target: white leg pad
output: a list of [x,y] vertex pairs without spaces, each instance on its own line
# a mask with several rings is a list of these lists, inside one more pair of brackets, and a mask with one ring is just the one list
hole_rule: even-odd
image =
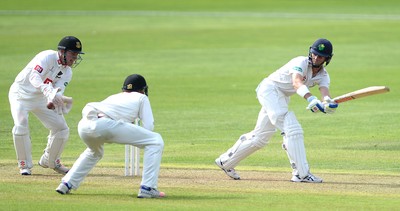
[[287,139],[284,134],[283,132],[282,136],[283,134],[283,140],[282,147],[285,151],[289,159],[290,164],[292,169],[292,174],[294,175],[298,175],[298,173],[295,163],[291,158],[288,152],[287,151]]
[[32,158],[31,147],[32,149],[31,142],[28,128],[23,126],[14,126],[12,130],[13,136],[14,145],[18,162],[18,166],[20,169],[24,169],[28,168],[29,169],[33,167]]
[[267,140],[273,135],[275,131],[271,132],[265,132],[258,135],[254,135],[253,132],[242,135],[233,146],[226,152],[220,156],[221,161],[223,165],[224,169],[232,169],[239,164],[240,161],[247,157],[251,154],[265,146],[267,144]]
[[41,164],[47,165],[50,168],[54,169],[57,165],[60,165],[59,161],[64,148],[69,136],[69,129],[65,129],[54,134],[50,134],[48,138],[48,143],[46,148],[44,151],[44,157],[48,159],[45,161],[46,162]]
[[293,112],[288,112],[285,117],[284,125],[285,133],[285,139],[286,143],[285,144],[289,160],[295,164],[292,168],[296,169],[301,179],[305,177],[309,174],[309,168],[306,156],[304,141],[303,131]]

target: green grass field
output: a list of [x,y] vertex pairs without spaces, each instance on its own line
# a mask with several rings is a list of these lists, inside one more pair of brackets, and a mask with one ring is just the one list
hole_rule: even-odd
[[[0,161],[0,210],[252,210],[398,210],[400,206],[400,106],[399,82],[400,32],[400,2],[393,0],[368,1],[346,0],[329,1],[213,0],[184,0],[114,1],[99,0],[92,3],[74,0],[66,2],[21,0],[3,2],[0,11]],[[168,198],[152,200],[140,200],[135,197],[141,180],[123,176],[124,146],[106,144],[104,157],[78,190],[65,197],[54,192],[62,176],[36,165],[30,178],[19,176],[11,132],[13,125],[8,100],[8,90],[15,77],[37,52],[47,49],[56,49],[59,40],[66,35],[76,35],[83,42],[84,60],[74,71],[74,76],[65,94],[74,98],[74,108],[66,117],[71,130],[70,140],[63,154],[64,165],[71,166],[85,148],[76,131],[83,106],[88,102],[99,101],[119,91],[126,76],[133,73],[139,73],[145,76],[150,87],[150,98],[156,122],[156,131],[163,135],[165,146],[159,181],[159,189],[166,192]],[[213,164],[215,158],[231,146],[240,135],[253,129],[260,107],[253,91],[262,79],[295,56],[307,55],[309,46],[319,37],[327,38],[333,42],[335,56],[327,68],[331,77],[331,94],[335,96],[369,86],[384,85],[391,87],[391,92],[342,104],[334,115],[313,114],[305,109],[307,102],[296,96],[292,97],[291,107],[304,129],[307,154],[312,172],[325,180],[323,184],[295,184],[290,182],[290,167],[285,153],[281,148],[281,137],[277,133],[269,144],[242,162],[237,168],[243,179],[239,181],[231,180]],[[33,160],[37,163],[46,144],[47,131],[32,114],[30,120]]]

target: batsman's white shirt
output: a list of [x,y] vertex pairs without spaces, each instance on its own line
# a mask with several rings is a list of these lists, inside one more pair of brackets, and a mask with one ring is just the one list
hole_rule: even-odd
[[[95,102],[89,103],[82,109],[82,118],[78,125],[78,132],[81,138],[88,147],[81,155],[67,174],[63,177],[62,181],[70,184],[76,190],[90,171],[103,156],[104,152],[104,143],[129,144],[144,149],[142,185],[154,188],[157,188],[159,171],[164,143],[161,135],[152,131],[154,127],[154,120],[149,100],[146,95],[136,92],[123,92],[111,96],[100,102]],[[133,124],[137,118],[140,118],[143,127]]]
[[304,56],[300,56],[293,59],[283,66],[270,75],[268,76],[268,80],[273,81],[276,87],[277,87],[288,96],[292,95],[296,93],[296,91],[293,86],[292,82],[292,78],[291,73],[297,73],[303,76],[303,82],[308,88],[312,87],[316,85],[323,86],[329,88],[330,82],[329,75],[324,67],[322,69],[316,76],[312,77],[312,68],[309,62],[309,58]]
[[24,99],[41,98],[46,98],[43,94],[40,89],[41,85],[46,84],[53,84],[53,87],[58,87],[61,89],[61,93],[64,93],[65,88],[71,80],[72,76],[72,72],[71,67],[62,65],[57,51],[51,50],[46,50],[37,54],[17,76],[14,83],[11,88],[11,92],[18,93],[19,97]]

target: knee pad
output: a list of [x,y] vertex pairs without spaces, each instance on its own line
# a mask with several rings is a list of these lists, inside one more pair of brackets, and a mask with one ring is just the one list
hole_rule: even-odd
[[303,130],[300,124],[295,116],[293,112],[289,112],[285,115],[284,122],[284,132],[287,137],[302,135],[303,135]]
[[28,127],[22,126],[17,126],[17,125],[13,127],[12,131],[13,135],[18,136],[20,136],[29,135],[29,131]]

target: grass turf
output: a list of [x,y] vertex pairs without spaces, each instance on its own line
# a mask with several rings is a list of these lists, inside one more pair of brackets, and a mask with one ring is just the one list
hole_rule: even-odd
[[[399,207],[399,141],[398,134],[399,104],[397,58],[399,54],[400,14],[398,2],[385,0],[360,4],[356,1],[323,2],[319,1],[166,1],[99,1],[95,4],[73,1],[60,7],[59,3],[44,0],[34,4],[30,1],[4,2],[0,15],[1,40],[0,57],[1,102],[0,111],[0,171],[1,207],[10,210],[51,207],[51,209],[102,210],[113,208],[120,210],[135,208],[215,210],[232,209],[242,210],[252,208],[316,210],[323,207],[329,210],[361,209],[366,210],[392,210]],[[8,89],[17,74],[38,51],[54,48],[62,36],[71,34],[80,37],[85,53],[84,60],[74,71],[74,77],[65,94],[74,97],[74,109],[66,117],[71,129],[70,140],[63,154],[63,162],[70,166],[85,148],[75,132],[81,110],[87,102],[100,100],[120,90],[124,78],[131,73],[142,73],[150,84],[150,98],[156,120],[156,131],[163,135],[165,146],[159,187],[170,196],[165,200],[139,201],[134,198],[140,180],[123,177],[123,146],[106,145],[104,158],[75,195],[64,197],[57,195],[54,191],[61,177],[48,170],[36,166],[32,177],[18,177],[11,135],[12,121],[7,98]],[[307,154],[312,171],[326,180],[323,185],[289,184],[290,172],[285,152],[280,149],[281,138],[276,134],[268,146],[246,159],[237,168],[246,180],[236,183],[227,179],[213,164],[214,158],[231,146],[238,137],[254,127],[259,107],[253,90],[263,78],[295,56],[307,54],[309,45],[320,36],[332,40],[335,54],[328,68],[331,76],[331,92],[334,96],[372,85],[386,85],[392,88],[390,93],[341,104],[337,113],[330,116],[314,115],[304,109],[306,102],[295,95],[290,105],[304,128]],[[38,160],[46,143],[47,130],[32,115],[30,121],[34,162]]]

